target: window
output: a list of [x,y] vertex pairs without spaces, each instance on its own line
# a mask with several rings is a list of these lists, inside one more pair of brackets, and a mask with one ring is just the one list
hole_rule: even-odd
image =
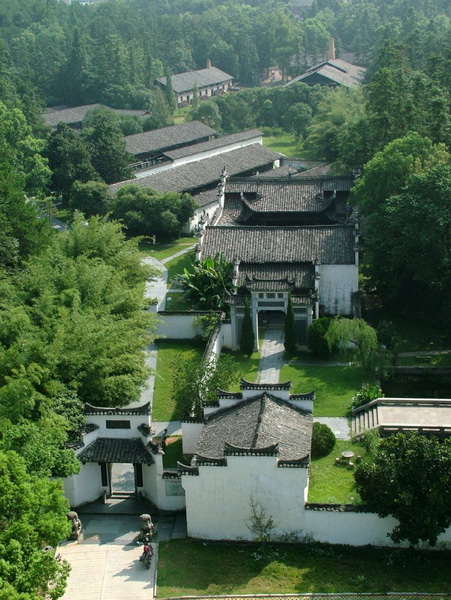
[[266,296],[268,299],[273,298],[277,297],[276,296],[275,293],[267,293]]
[[131,422],[128,420],[106,420],[106,428],[109,429],[131,429]]
[[264,293],[258,293],[258,298],[264,298]]

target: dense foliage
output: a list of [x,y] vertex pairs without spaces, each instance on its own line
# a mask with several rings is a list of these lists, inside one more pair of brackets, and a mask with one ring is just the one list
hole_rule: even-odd
[[194,213],[195,205],[194,201],[190,195],[173,192],[160,193],[150,188],[144,188],[131,184],[120,187],[111,205],[111,213],[113,217],[119,219],[124,225],[129,235],[134,236],[146,236],[154,235],[159,239],[174,239],[178,237]]
[[313,459],[328,455],[332,450],[335,444],[336,440],[335,436],[331,429],[326,425],[315,421],[312,428],[312,446],[311,450]]
[[417,544],[422,540],[434,545],[438,537],[451,523],[451,440],[447,439],[442,441],[419,434],[396,434],[381,441],[378,445],[374,461],[360,464],[356,469],[355,476],[358,491],[363,501],[374,507],[380,516],[393,515],[399,522],[389,536],[396,542],[407,541],[411,544]]
[[313,354],[321,356],[322,355],[327,355],[331,354],[331,350],[325,338],[328,329],[332,318],[326,317],[320,317],[322,318],[315,319],[308,328],[307,333],[307,345],[309,349]]
[[233,265],[226,260],[222,254],[218,254],[214,257],[207,257],[201,261],[195,260],[191,270],[185,269],[183,275],[176,277],[182,284],[188,299],[192,302],[194,307],[208,309],[220,309],[224,310],[227,308],[226,301],[227,297],[231,294],[234,288],[232,280],[233,269]]
[[239,345],[240,349],[245,355],[250,356],[254,350],[255,338],[249,302],[249,300],[246,296],[245,300],[244,315],[242,325]]

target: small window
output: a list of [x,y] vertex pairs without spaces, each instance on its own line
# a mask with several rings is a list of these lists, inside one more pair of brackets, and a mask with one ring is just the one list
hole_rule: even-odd
[[275,293],[267,293],[266,296],[269,299],[274,298],[276,297]]
[[128,420],[106,420],[106,428],[109,429],[131,429],[131,422]]
[[264,298],[264,293],[258,293],[258,298]]
[[277,296],[278,298],[283,299],[285,295],[282,293],[278,293]]

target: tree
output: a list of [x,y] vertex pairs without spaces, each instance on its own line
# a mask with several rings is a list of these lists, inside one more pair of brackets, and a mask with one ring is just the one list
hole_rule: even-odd
[[224,310],[226,307],[225,300],[232,292],[234,288],[232,281],[233,267],[232,263],[227,262],[222,254],[216,254],[215,257],[207,257],[201,261],[198,260],[194,261],[192,269],[185,269],[183,274],[177,278],[182,284],[188,299],[196,306],[207,309],[219,309]]
[[133,178],[133,173],[130,165],[133,161],[133,157],[127,152],[124,138],[114,117],[110,111],[100,111],[96,116],[94,124],[81,132],[84,140],[88,145],[92,165],[103,180],[107,183],[112,183]]
[[292,132],[297,140],[306,135],[308,127],[312,118],[313,111],[309,105],[304,103],[296,103],[290,107],[283,117],[283,120],[285,128]]
[[23,177],[25,191],[32,195],[42,195],[48,187],[51,173],[46,160],[41,154],[44,146],[44,141],[33,136],[31,128],[27,123],[23,112],[16,108],[10,109],[4,103],[0,101],[0,165],[7,170],[11,170]]
[[201,102],[199,106],[196,110],[192,109],[190,112],[190,119],[199,121],[208,126],[216,130],[220,129],[221,123],[221,116],[217,105],[214,101],[210,100],[206,100]]
[[255,335],[253,327],[252,320],[249,303],[249,300],[246,296],[245,301],[244,316],[242,324],[241,334],[240,341],[240,349],[245,355],[250,356],[254,349],[255,339]]
[[[424,314],[425,302],[438,317],[449,323],[449,312],[451,304],[451,166],[442,165],[432,168],[424,173],[412,176],[408,185],[401,194],[392,196],[387,199],[382,210],[372,220],[371,236],[368,241],[372,261],[371,272],[379,290],[383,297],[417,314]],[[382,238],[385,240],[383,248],[378,245]],[[381,227],[385,230],[382,236]]]
[[100,215],[105,215],[109,209],[112,199],[107,185],[101,182],[91,181],[84,183],[80,181],[75,181],[71,189],[69,204],[72,209],[81,211],[85,216]]
[[194,213],[195,205],[194,201],[190,195],[173,192],[161,193],[149,188],[144,188],[131,184],[119,189],[112,203],[112,216],[122,221],[128,232],[131,236],[148,235],[155,235],[164,239],[174,239],[180,236],[182,230]]
[[66,561],[58,562],[52,552],[43,552],[43,547],[50,544],[54,547],[70,533],[70,525],[66,516],[69,506],[64,496],[61,481],[32,475],[27,472],[25,461],[14,452],[4,452],[0,450],[0,513],[2,517],[2,526],[0,530],[0,578],[2,582],[2,597],[17,600],[46,597],[50,600],[55,600],[63,595],[70,568]]
[[410,178],[415,174],[423,173],[434,165],[451,163],[451,157],[442,144],[433,144],[430,139],[421,136],[417,133],[412,132],[389,143],[384,149],[377,153],[364,167],[362,176],[352,191],[352,200],[357,203],[362,214],[368,217],[376,213],[383,207],[384,203],[389,197],[400,193],[409,182]]
[[417,433],[405,434],[400,433],[382,440],[378,446],[374,462],[363,462],[357,468],[355,474],[356,485],[362,500],[374,508],[382,518],[392,514],[399,522],[389,536],[396,543],[406,540],[411,544],[417,544],[422,541],[435,545],[437,538],[451,523],[451,439],[440,440],[434,437],[428,438]]
[[51,188],[55,192],[62,195],[64,201],[68,200],[72,184],[77,180],[82,183],[92,180],[100,179],[91,162],[89,150],[83,138],[75,131],[64,123],[60,123],[50,135],[44,150],[44,156],[48,159],[50,167],[52,171]]
[[217,402],[217,389],[226,390],[236,376],[234,361],[230,356],[222,355],[220,357],[209,362],[203,360],[195,359],[184,361],[181,357],[177,357],[174,362],[174,368],[178,374],[173,387],[173,396],[177,407],[184,418],[192,417],[203,418],[203,406]]
[[172,116],[175,111],[177,107],[177,102],[172,83],[172,78],[170,70],[167,66],[165,69],[166,84],[165,87],[165,97],[167,105]]
[[24,182],[22,178],[8,169],[0,169],[0,267],[10,268],[29,258],[33,254],[37,254],[44,250],[51,242],[54,233],[46,219],[39,219],[36,205],[26,199],[23,188]]
[[285,337],[284,344],[286,352],[290,355],[295,354],[298,348],[298,337],[296,327],[295,316],[291,296],[291,294],[289,294],[287,307],[287,311],[285,319]]
[[362,319],[352,319],[336,317],[330,324],[325,336],[330,348],[336,346],[340,352],[347,354],[351,354],[356,362],[367,373],[373,373],[377,365],[379,352],[379,347],[376,330],[369,325]]

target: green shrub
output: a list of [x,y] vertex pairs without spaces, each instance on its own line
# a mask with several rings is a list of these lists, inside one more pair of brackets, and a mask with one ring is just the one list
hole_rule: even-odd
[[336,437],[330,428],[326,425],[318,422],[314,422],[312,432],[312,457],[316,458],[328,455],[334,447],[336,441]]
[[383,397],[384,395],[381,388],[375,384],[370,384],[368,383],[362,386],[361,390],[354,395],[351,406],[354,409],[364,405],[368,403],[377,398]]
[[313,321],[309,327],[307,333],[307,344],[310,351],[316,355],[330,355],[331,351],[325,337],[331,321],[331,318],[323,317]]

